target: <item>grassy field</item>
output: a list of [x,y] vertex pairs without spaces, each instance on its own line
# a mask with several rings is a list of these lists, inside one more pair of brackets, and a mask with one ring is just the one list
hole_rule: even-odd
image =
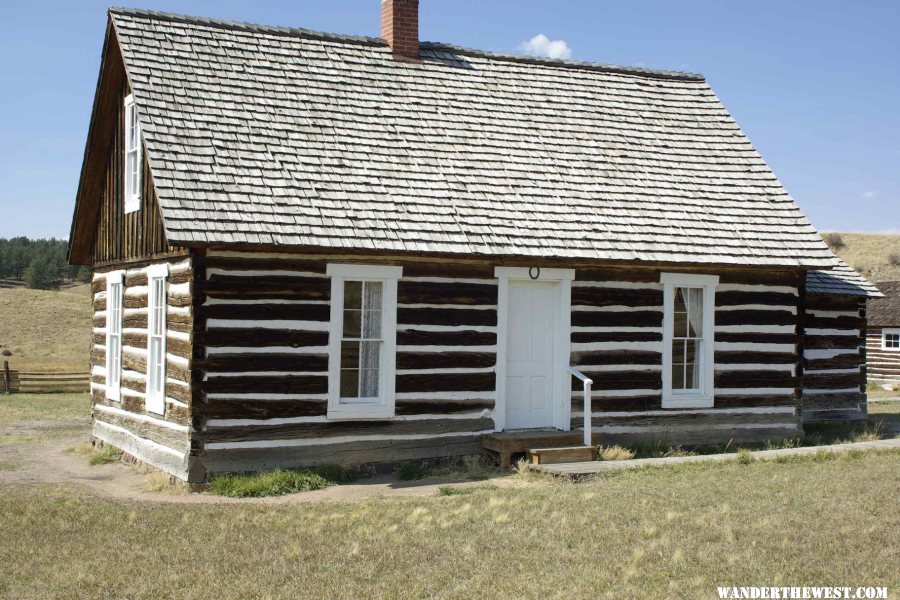
[[1,357],[9,362],[12,368],[22,370],[63,370],[84,371],[88,370],[91,330],[91,307],[89,285],[81,285],[58,292],[40,290],[0,288],[0,350],[9,350],[13,355]]
[[900,234],[839,233],[844,246],[833,249],[842,259],[872,281],[891,280],[900,280],[900,264],[891,264],[891,256],[895,255],[900,258]]
[[885,585],[894,590],[900,585],[897,492],[900,487],[900,451],[768,463],[705,465],[623,472],[581,484],[538,483],[520,489],[479,488],[468,494],[421,499],[267,506],[259,504],[210,506],[129,504],[82,496],[77,490],[15,484],[4,489],[4,510],[0,512],[0,594],[17,598],[60,597],[301,597],[555,597],[713,598],[715,585]]
[[30,420],[66,420],[86,417],[90,415],[90,396],[86,393],[73,393],[69,394],[14,394],[10,395],[0,394],[0,423],[12,423]]

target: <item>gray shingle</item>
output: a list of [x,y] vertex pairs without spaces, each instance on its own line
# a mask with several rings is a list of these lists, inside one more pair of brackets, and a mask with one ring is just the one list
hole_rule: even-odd
[[424,42],[422,64],[398,63],[382,40],[160,14],[128,9],[110,10],[133,90],[170,243],[266,243],[409,252],[564,257],[575,259],[823,267],[834,265],[832,254],[703,79],[697,75],[503,55]]
[[839,265],[832,270],[826,271],[808,271],[806,279],[806,293],[817,294],[856,296],[875,298],[883,296],[879,289],[842,260],[837,258]]

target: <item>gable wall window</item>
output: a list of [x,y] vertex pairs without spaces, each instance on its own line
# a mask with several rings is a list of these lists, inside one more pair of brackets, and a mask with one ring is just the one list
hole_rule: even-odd
[[882,343],[881,345],[883,350],[891,350],[900,352],[900,328],[892,328],[888,329],[882,329]]
[[126,214],[136,211],[140,208],[141,194],[141,142],[140,127],[137,116],[137,112],[132,95],[129,94],[125,99],[124,105],[125,111],[125,146],[125,158],[123,190],[124,196],[124,209]]
[[664,288],[663,352],[663,387],[662,408],[676,408],[712,407],[714,402],[714,324],[715,288],[718,283],[718,276],[663,273],[660,278]]
[[122,368],[121,364],[122,346],[123,271],[115,271],[106,276],[107,285],[106,308],[106,398],[117,401],[121,400],[121,376]]
[[327,274],[331,279],[331,301],[329,346],[328,418],[341,419],[389,418],[394,416],[397,294],[397,282],[402,274],[402,267],[341,264],[328,264]]
[[163,264],[149,266],[147,270],[148,282],[148,328],[146,406],[147,411],[159,414],[164,414],[166,389],[166,362],[167,310],[167,286],[168,264]]

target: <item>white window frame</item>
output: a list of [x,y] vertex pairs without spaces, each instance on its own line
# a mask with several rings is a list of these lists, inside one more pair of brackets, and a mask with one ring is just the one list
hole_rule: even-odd
[[[663,347],[662,358],[662,377],[663,383],[662,408],[708,408],[714,406],[714,337],[715,315],[715,289],[719,281],[719,276],[672,273],[662,273],[660,279],[664,289]],[[702,338],[700,356],[700,374],[698,390],[685,391],[672,389],[672,347],[674,320],[674,309],[675,291],[676,287],[688,287],[701,288],[703,292]]]
[[900,352],[900,348],[896,347],[889,347],[887,344],[887,335],[896,335],[900,336],[900,328],[883,328],[881,332],[881,349],[890,352]]
[[[124,210],[125,214],[131,213],[140,210],[142,182],[142,150],[140,125],[137,119],[136,108],[132,93],[124,99],[124,125],[123,188]],[[128,168],[130,154],[134,154],[134,164],[137,171],[134,181],[137,189],[131,190],[132,174]],[[133,114],[136,131],[134,136],[131,135],[132,117]],[[136,141],[136,146],[129,149],[129,141],[133,136]]]
[[[379,419],[392,418],[395,414],[396,340],[397,296],[397,284],[402,275],[402,267],[374,265],[344,264],[327,264],[326,274],[331,278],[331,300],[329,338],[329,361],[327,418],[336,420]],[[383,283],[382,345],[379,368],[379,396],[371,402],[342,402],[340,396],[341,346],[343,335],[344,303],[344,285],[345,281],[374,281]]]
[[[145,406],[147,411],[162,415],[165,411],[167,367],[167,305],[168,291],[167,287],[168,269],[168,264],[163,263],[149,266],[147,270],[148,315],[147,326],[147,362]],[[162,364],[157,364],[155,355],[152,351],[153,345],[152,341],[154,337],[161,338],[161,350]],[[157,306],[157,299],[153,289],[160,280],[163,287],[163,302],[161,306]],[[161,316],[162,321],[159,328],[160,334],[153,333],[157,328],[157,319]],[[161,376],[161,390],[157,390],[157,384]]]
[[[105,395],[108,400],[121,401],[122,355],[123,302],[124,296],[124,271],[119,270],[106,274],[106,319],[105,362],[106,378]],[[117,338],[116,351],[112,351],[112,338]]]

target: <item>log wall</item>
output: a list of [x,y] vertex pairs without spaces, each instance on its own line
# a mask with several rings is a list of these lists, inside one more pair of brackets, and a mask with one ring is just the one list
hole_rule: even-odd
[[[878,384],[900,384],[900,349],[894,349],[888,350],[882,349],[882,327],[869,327],[866,331],[865,339],[866,355],[866,364],[868,381]],[[897,329],[897,327],[891,327],[890,329]]]
[[106,399],[106,303],[107,287],[105,274],[115,268],[100,269],[94,273],[92,285],[93,309],[93,329],[91,359],[91,387],[93,426],[92,435],[97,439],[122,449],[136,458],[182,479],[193,480],[190,446],[192,390],[191,383],[191,356],[193,323],[192,304],[193,271],[190,258],[169,259],[167,322],[167,371],[165,412],[163,416],[148,412],[145,407],[148,331],[148,282],[145,264],[118,267],[124,269],[122,374],[121,401]]
[[867,418],[866,387],[866,352],[863,334],[865,330],[865,300],[856,297],[811,294],[806,297],[805,306],[803,395],[802,412],[804,422],[863,420]]
[[[381,259],[210,251],[197,259],[195,380],[203,382],[193,407],[197,429],[193,443],[209,473],[331,463],[379,462],[470,453],[480,449],[480,434],[493,430],[497,321],[497,285],[492,264],[384,260],[405,268],[398,286],[396,416],[393,420],[332,422],[326,420],[330,280],[325,275],[327,262],[380,263]],[[734,271],[722,276],[716,308],[716,406],[708,410],[665,410],[661,409],[662,294],[658,269],[578,269],[572,292],[572,361],[595,379],[594,429],[611,441],[663,441],[688,444],[787,437],[799,434],[798,274],[790,272],[760,274]],[[581,398],[573,393],[574,426],[581,426]]]

